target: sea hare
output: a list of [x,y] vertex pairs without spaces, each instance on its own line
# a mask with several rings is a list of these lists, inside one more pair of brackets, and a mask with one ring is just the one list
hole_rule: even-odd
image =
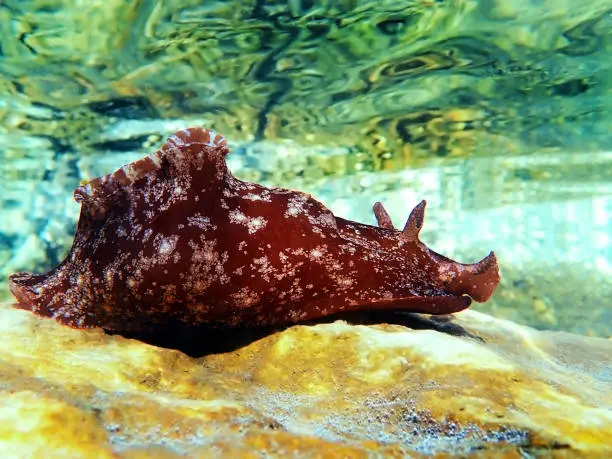
[[225,157],[229,152],[225,138],[211,130],[192,128],[176,132],[157,152],[76,188],[74,198],[82,206],[73,245],[65,261],[46,274],[16,273],[10,277],[10,287],[18,306],[75,328],[100,327],[111,330],[144,330],[174,321],[197,324],[254,326],[293,323],[345,311],[377,309],[396,309],[434,314],[449,314],[468,308],[472,300],[483,302],[491,296],[500,279],[494,253],[474,264],[460,264],[430,250],[417,238],[424,219],[425,200],[413,209],[403,230],[396,230],[381,203],[373,205],[378,228],[337,217],[321,203],[303,192],[266,187],[236,179],[227,168]]

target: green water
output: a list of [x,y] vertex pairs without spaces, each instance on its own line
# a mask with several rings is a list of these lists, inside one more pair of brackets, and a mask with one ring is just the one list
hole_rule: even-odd
[[423,240],[435,250],[465,261],[476,261],[494,248],[500,260],[503,282],[491,302],[474,308],[538,327],[609,336],[612,322],[612,139],[611,133],[612,1],[604,0],[366,1],[104,1],[11,0],[0,2],[0,299],[9,299],[6,276],[18,270],[45,271],[61,261],[71,242],[78,210],[71,193],[79,182],[108,172],[157,148],[164,137],[177,129],[197,125],[215,128],[231,141],[230,169],[241,178],[311,192],[339,215],[374,224],[371,205],[381,199],[398,223],[421,198],[429,200]]

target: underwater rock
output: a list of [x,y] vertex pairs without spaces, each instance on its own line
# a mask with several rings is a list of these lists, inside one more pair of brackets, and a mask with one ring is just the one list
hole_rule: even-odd
[[247,336],[244,331],[190,339],[192,358],[182,352],[95,330],[76,330],[6,305],[0,306],[0,449],[14,457],[181,457],[253,457],[253,450],[274,457],[373,457],[418,457],[422,454],[519,457],[601,457],[611,454],[612,343],[608,340],[553,332],[541,332],[469,310],[447,318],[406,314],[375,317],[363,314],[342,320]]

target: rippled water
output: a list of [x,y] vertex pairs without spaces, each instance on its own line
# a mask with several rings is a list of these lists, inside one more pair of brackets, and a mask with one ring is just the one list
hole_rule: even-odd
[[610,335],[612,319],[612,142],[611,131],[612,3],[608,0],[577,2],[568,0],[272,1],[238,1],[8,0],[0,4],[0,296],[7,297],[6,276],[17,270],[45,270],[60,262],[71,243],[78,209],[71,192],[80,180],[103,174],[154,149],[173,130],[193,125],[211,126],[228,137],[234,150],[229,165],[238,177],[311,192],[340,215],[374,224],[371,203],[382,200],[398,223],[422,197],[429,201],[423,239],[437,251],[472,262],[494,248],[501,261],[503,282],[493,300],[477,309],[542,328],[559,328],[585,334]]

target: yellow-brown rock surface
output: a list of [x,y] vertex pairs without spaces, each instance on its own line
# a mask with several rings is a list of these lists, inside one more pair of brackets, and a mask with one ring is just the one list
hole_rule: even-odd
[[[215,332],[202,340],[198,357],[96,330],[79,332],[3,304],[0,308],[0,445],[1,457],[169,457],[333,457],[418,457],[429,454],[480,457],[605,457],[612,454],[611,438],[612,426],[612,341],[554,332],[541,332],[471,311],[448,318],[433,319],[425,316],[394,316],[394,324],[352,325],[344,321],[294,327],[253,337],[238,333]],[[192,339],[190,350],[199,347]]]

